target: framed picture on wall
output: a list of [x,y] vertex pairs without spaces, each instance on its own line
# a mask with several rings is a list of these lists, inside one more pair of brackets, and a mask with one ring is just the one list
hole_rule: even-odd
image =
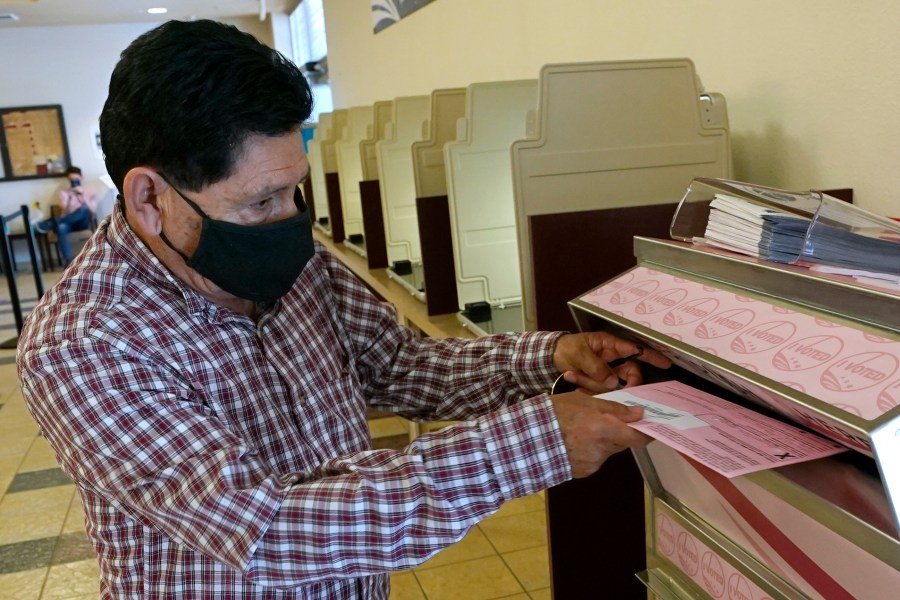
[[2,171],[0,171],[0,181],[64,176],[65,170],[70,163],[70,158],[61,105],[46,105],[20,107],[0,108],[0,158],[2,158]]

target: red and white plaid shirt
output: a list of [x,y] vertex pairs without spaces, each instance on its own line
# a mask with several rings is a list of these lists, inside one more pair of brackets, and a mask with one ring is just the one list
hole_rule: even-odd
[[[256,321],[211,303],[176,280],[129,228],[118,209],[32,313],[19,341],[18,370],[25,399],[65,471],[76,483],[84,504],[88,534],[99,555],[103,598],[387,598],[387,571],[413,567],[460,538],[478,521],[508,501],[568,480],[571,470],[548,396],[532,396],[551,382],[556,334],[535,333],[468,340],[417,339],[321,245],[291,291]],[[419,438],[402,451],[372,449],[367,422],[368,405],[418,418],[464,420],[461,424]]]

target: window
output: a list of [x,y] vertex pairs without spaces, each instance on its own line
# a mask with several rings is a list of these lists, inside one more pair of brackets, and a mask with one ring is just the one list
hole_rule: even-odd
[[333,111],[333,101],[327,75],[327,48],[324,15],[323,0],[302,0],[289,17],[294,62],[304,69],[310,81],[314,99],[314,106],[310,121],[317,122],[319,113]]

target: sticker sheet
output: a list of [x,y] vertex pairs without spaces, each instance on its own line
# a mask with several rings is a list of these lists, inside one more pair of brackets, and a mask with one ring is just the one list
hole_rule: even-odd
[[826,402],[849,413],[871,421],[900,404],[900,343],[840,324],[643,267],[639,267],[580,298],[584,302],[599,307]]

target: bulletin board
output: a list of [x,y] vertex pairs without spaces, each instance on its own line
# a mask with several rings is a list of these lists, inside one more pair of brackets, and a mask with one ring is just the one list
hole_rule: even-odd
[[2,158],[2,170],[0,170],[0,181],[43,178],[64,176],[65,170],[70,164],[70,158],[61,105],[0,108],[0,158]]

